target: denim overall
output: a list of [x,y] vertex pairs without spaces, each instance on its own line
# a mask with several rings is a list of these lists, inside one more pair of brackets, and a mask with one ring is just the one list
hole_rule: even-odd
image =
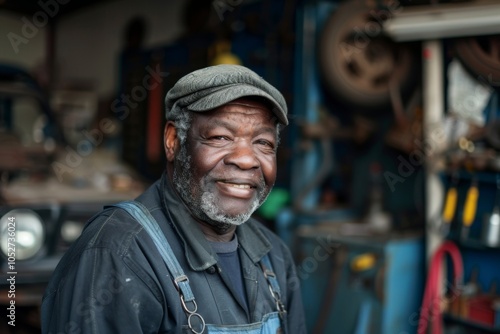
[[242,325],[218,325],[206,324],[202,316],[197,311],[197,305],[193,294],[189,284],[189,279],[184,273],[176,258],[173,253],[169,244],[154,218],[146,207],[137,201],[124,201],[111,206],[112,207],[118,207],[126,211],[139,222],[148,233],[154,242],[171,274],[174,283],[178,291],[182,307],[188,319],[188,326],[191,332],[197,334],[205,333],[212,334],[268,334],[283,333],[281,326],[281,320],[285,319],[286,311],[280,299],[280,289],[268,256],[266,254],[261,261],[261,267],[268,283],[270,292],[276,303],[277,311],[265,315],[260,322]]

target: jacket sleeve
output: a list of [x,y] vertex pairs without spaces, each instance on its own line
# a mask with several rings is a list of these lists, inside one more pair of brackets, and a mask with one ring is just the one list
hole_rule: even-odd
[[150,288],[151,284],[144,281],[148,276],[136,272],[125,259],[107,248],[97,247],[84,250],[76,263],[71,266],[49,299],[51,305],[47,305],[51,310],[43,328],[43,333],[91,334],[102,333],[157,333],[164,317],[162,304],[157,294]]

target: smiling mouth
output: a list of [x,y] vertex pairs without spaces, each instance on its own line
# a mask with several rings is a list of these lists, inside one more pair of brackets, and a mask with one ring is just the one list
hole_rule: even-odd
[[240,189],[248,189],[255,188],[249,184],[241,184],[228,182],[220,181],[219,182],[227,186]]

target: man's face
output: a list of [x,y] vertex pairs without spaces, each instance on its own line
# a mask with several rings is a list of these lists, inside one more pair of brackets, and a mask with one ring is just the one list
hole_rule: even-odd
[[174,162],[174,186],[196,216],[222,232],[232,225],[238,225],[246,221],[250,216],[263,202],[271,190],[276,178],[276,163],[277,131],[275,122],[271,112],[264,104],[246,99],[239,99],[209,112],[194,114],[185,145],[181,149]]

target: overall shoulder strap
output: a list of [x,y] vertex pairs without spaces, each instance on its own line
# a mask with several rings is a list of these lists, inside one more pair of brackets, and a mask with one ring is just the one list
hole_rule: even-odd
[[185,302],[192,301],[194,300],[194,296],[190,287],[188,278],[184,273],[173,252],[165,236],[154,218],[146,207],[142,203],[135,201],[124,201],[110,206],[113,207],[117,207],[126,211],[141,224],[146,232],[150,235],[173,278],[175,286],[179,289]]
[[268,281],[273,291],[274,292],[281,296],[280,292],[280,288],[270,260],[268,254],[265,254],[261,261],[262,270],[264,271],[264,274]]
[[277,278],[268,255],[267,253],[261,260],[261,267],[263,271],[265,277],[268,282],[272,296],[275,300],[276,306],[282,320],[284,320],[286,313],[286,309],[284,305],[281,300],[281,293]]
[[[167,240],[156,221],[147,208],[139,202],[135,201],[126,201],[112,205],[112,207],[119,207],[126,211],[139,222],[148,233],[155,244],[172,276],[175,285],[180,293],[181,305],[188,319],[188,326],[192,333],[197,334],[202,334],[205,330],[205,322],[202,316],[197,313],[197,305],[193,294],[189,284],[189,279],[184,273]],[[187,301],[192,305],[192,309],[188,308]]]

